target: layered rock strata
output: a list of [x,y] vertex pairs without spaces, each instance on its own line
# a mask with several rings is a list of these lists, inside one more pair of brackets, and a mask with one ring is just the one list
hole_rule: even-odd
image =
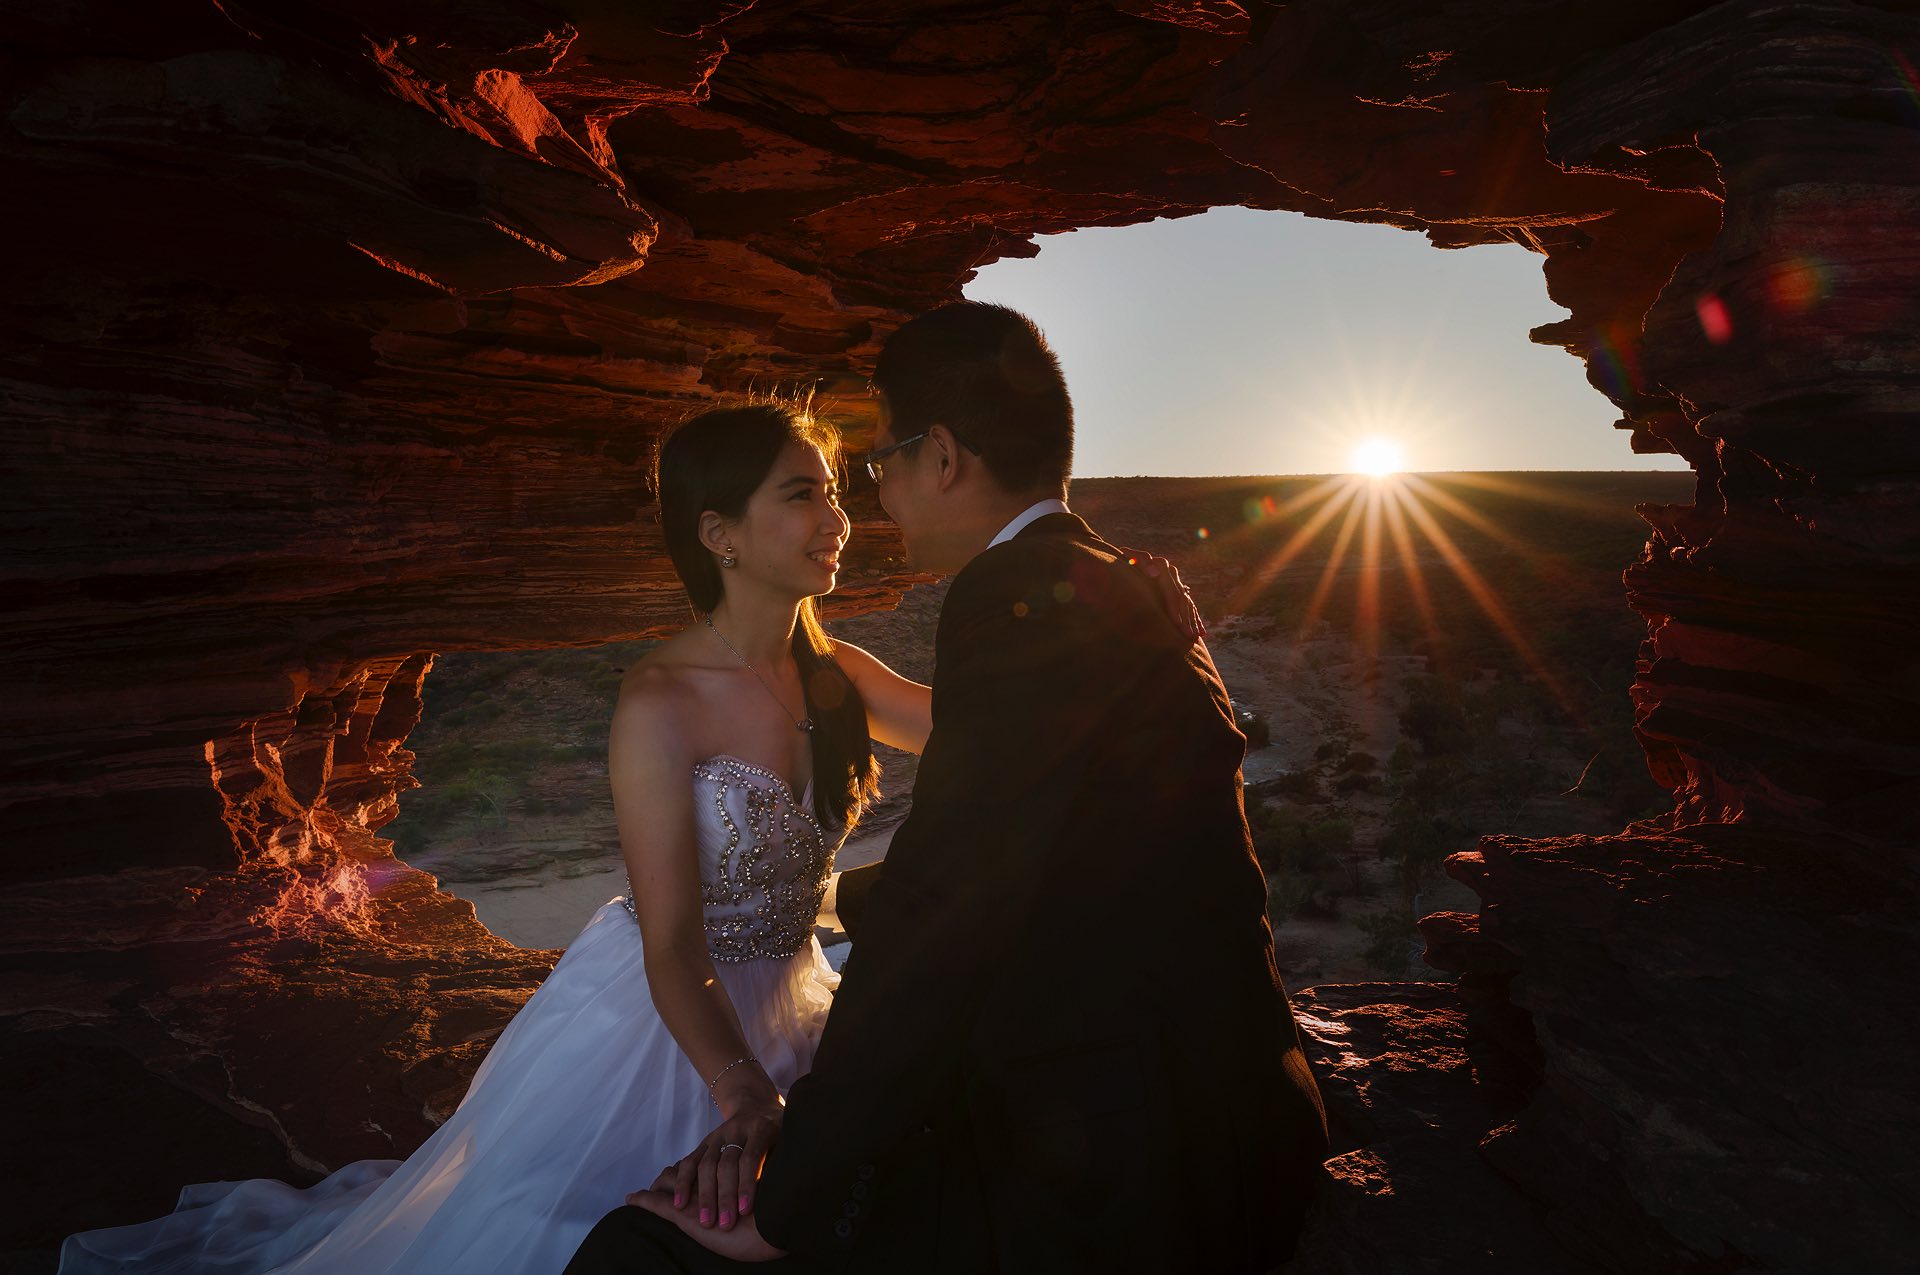
[[[0,311],[8,621],[0,745],[8,1082],[132,1132],[114,1153],[152,1173],[98,1198],[47,1187],[15,1243],[154,1211],[202,1165],[169,1150],[187,1129],[248,1166],[293,1170],[412,1145],[552,957],[500,945],[375,835],[410,782],[405,747],[432,651],[584,643],[657,631],[683,614],[646,508],[646,449],[665,425],[726,391],[817,385],[859,433],[864,375],[885,332],[1041,233],[1240,205],[1399,225],[1444,247],[1511,240],[1542,253],[1548,290],[1571,314],[1534,334],[1581,357],[1641,449],[1677,453],[1701,475],[1693,505],[1645,509],[1654,533],[1625,585],[1650,626],[1634,696],[1651,766],[1677,797],[1671,817],[1618,841],[1489,846],[1456,866],[1489,900],[1482,918],[1441,923],[1480,1013],[1520,1040],[1541,1087],[1487,1153],[1614,1269],[1794,1267],[1827,1235],[1864,1271],[1906,1234],[1861,1182],[1891,1181],[1885,1132],[1913,1127],[1898,1094],[1863,1083],[1885,981],[1910,946],[1890,902],[1910,897],[1916,738],[1916,188],[1920,188],[1920,22],[1902,6],[1841,3],[1110,3],[950,5],[471,3],[133,5],[81,0],[11,13],[0,73],[12,267]],[[1806,996],[1841,1047],[1782,1052],[1756,1025]],[[883,604],[904,571],[867,509],[855,602]],[[1819,1216],[1783,1223],[1778,1194],[1798,1184],[1822,1200]],[[1849,981],[1815,988],[1828,950],[1844,952]]]
[[[1911,1201],[1920,1182],[1907,1150],[1920,1110],[1904,1073],[1920,1036],[1905,1008],[1920,896],[1907,865],[1884,857],[1883,846],[1848,836],[1736,824],[1695,824],[1677,832],[1541,841],[1494,838],[1450,861],[1449,871],[1483,895],[1482,935],[1516,967],[1507,997],[1480,1010],[1489,1023],[1528,1013],[1543,1064],[1536,1094],[1511,1121],[1489,1127],[1486,1160],[1544,1209],[1549,1228],[1612,1270],[1895,1270],[1912,1237]],[[1483,971],[1465,990],[1486,985],[1489,960],[1466,960]]]

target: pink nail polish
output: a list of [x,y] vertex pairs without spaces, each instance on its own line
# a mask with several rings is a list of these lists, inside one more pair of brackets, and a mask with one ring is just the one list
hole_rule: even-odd
[[703,1207],[700,1212],[700,1221],[703,1226],[707,1225],[711,1225],[712,1219],[711,1210]]
[[674,1197],[674,1204],[675,1208],[684,1208],[686,1201],[683,1194],[677,1193]]
[[733,1215],[728,1212],[721,1212],[720,1217],[719,1224],[722,1229],[730,1229],[733,1223]]
[[742,1195],[739,1199],[739,1212],[743,1215],[749,1211],[751,1201],[747,1196]]

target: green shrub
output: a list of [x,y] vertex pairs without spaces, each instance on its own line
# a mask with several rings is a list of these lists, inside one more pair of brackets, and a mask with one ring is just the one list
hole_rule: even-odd
[[1361,956],[1369,966],[1391,977],[1404,977],[1422,946],[1419,934],[1406,913],[1388,911],[1361,915],[1352,918],[1352,923],[1370,939]]
[[1373,772],[1379,765],[1379,759],[1371,753],[1360,751],[1349,751],[1341,761],[1337,770],[1343,774],[1360,774]]
[[1285,773],[1269,781],[1264,787],[1273,793],[1307,804],[1322,804],[1326,799],[1317,777],[1311,769]]
[[1341,857],[1353,847],[1353,828],[1346,818],[1309,818],[1291,809],[1283,808],[1267,816],[1255,840],[1256,854],[1262,864],[1284,871],[1309,874],[1330,871],[1341,867]]
[[1312,882],[1289,874],[1274,873],[1268,877],[1268,915],[1270,923],[1276,925],[1281,924],[1299,914],[1312,895]]
[[1412,681],[1409,699],[1398,715],[1399,726],[1404,734],[1427,756],[1442,756],[1465,750],[1472,740],[1466,711],[1452,685],[1437,677],[1425,676]]

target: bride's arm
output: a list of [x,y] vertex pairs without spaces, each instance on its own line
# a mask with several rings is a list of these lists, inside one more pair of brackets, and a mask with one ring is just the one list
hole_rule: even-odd
[[916,754],[922,751],[931,729],[931,688],[903,677],[871,654],[852,644],[836,640],[834,655],[840,666],[854,683],[866,705],[870,735],[884,744]]
[[779,1112],[779,1094],[757,1062],[738,1062],[752,1056],[734,1006],[717,977],[703,929],[691,775],[696,758],[678,726],[686,712],[668,677],[638,669],[624,688],[610,728],[609,771],[618,828],[644,947],[644,964],[651,997],[665,1025],[712,1093],[725,1120]]

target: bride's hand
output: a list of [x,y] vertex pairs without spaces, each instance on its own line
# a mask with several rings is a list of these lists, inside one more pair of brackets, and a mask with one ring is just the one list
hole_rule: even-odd
[[1205,626],[1192,596],[1173,563],[1163,557],[1142,551],[1129,550],[1127,561],[1152,579],[1160,592],[1162,605],[1168,617],[1194,642],[1206,636]]
[[759,1262],[779,1259],[788,1255],[760,1236],[755,1219],[749,1218],[725,1234],[700,1228],[684,1213],[672,1206],[664,1192],[635,1192],[627,1197],[628,1204],[645,1210],[675,1225],[693,1241],[709,1251],[736,1262]]
[[662,1171],[651,1189],[671,1192],[675,1207],[698,1217],[699,1226],[732,1229],[737,1219],[751,1213],[761,1166],[780,1134],[785,1107],[776,1089],[761,1076],[762,1090],[744,1086],[722,1097],[722,1109],[732,1113],[688,1155]]

